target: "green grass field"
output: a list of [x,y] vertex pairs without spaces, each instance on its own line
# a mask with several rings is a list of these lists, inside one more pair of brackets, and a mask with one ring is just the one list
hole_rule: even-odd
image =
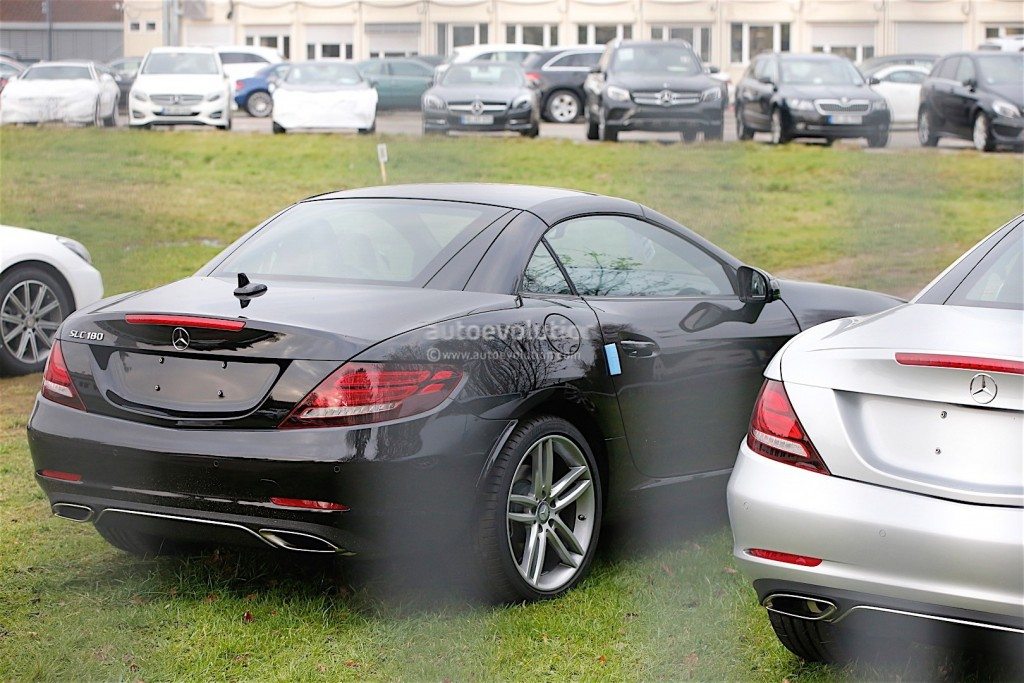
[[[275,680],[316,679],[491,680],[662,679],[816,681],[856,678],[957,679],[963,674],[954,660],[919,647],[883,667],[840,669],[803,664],[778,645],[746,581],[732,566],[728,528],[682,519],[661,542],[602,550],[591,577],[570,595],[544,604],[498,607],[482,604],[459,585],[457,568],[428,560],[398,569],[305,563],[227,552],[192,560],[138,561],[105,545],[91,528],[55,519],[33,480],[24,427],[40,379],[33,377],[0,380],[0,680]],[[771,272],[910,295],[971,244],[1023,209],[1021,156],[919,151],[883,153],[795,145],[778,149],[756,144],[665,146],[654,144],[586,145],[553,141],[388,138],[391,182],[473,180],[565,186],[634,198],[676,218],[740,257]],[[51,129],[4,129],[0,135],[0,221],[76,237],[90,248],[110,293],[148,287],[188,275],[242,232],[294,200],[319,192],[379,182],[373,138],[315,135],[279,137],[198,132],[147,133]]]

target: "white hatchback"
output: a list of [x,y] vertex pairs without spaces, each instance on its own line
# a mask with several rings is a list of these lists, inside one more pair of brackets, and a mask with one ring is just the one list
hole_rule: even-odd
[[771,361],[727,490],[735,557],[754,587],[782,644],[803,659],[834,661],[865,653],[882,636],[964,646],[980,635],[1021,648],[1024,641],[1024,215],[989,236],[957,261],[909,303],[875,315],[827,322],[794,337]]
[[0,371],[7,376],[42,371],[59,326],[70,313],[96,302],[104,295],[101,275],[91,264],[91,257],[87,249],[76,240],[17,227],[0,226],[0,311]]
[[208,125],[226,130],[231,128],[232,87],[227,79],[218,55],[212,48],[161,47],[152,49],[144,59],[129,95],[129,124],[133,127],[151,127],[155,125]]

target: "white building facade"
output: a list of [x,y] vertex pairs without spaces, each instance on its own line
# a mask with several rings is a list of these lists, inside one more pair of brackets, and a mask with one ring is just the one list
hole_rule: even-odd
[[704,59],[737,77],[752,56],[766,50],[839,53],[858,61],[872,56],[904,52],[942,53],[976,47],[988,38],[1024,34],[1024,0],[124,0],[125,54],[144,54],[150,47],[176,41],[184,45],[247,44],[273,47],[291,60],[326,57],[362,59],[374,56],[444,54],[461,45],[491,42],[524,42],[548,45],[602,44],[616,37],[643,39],[686,39]]

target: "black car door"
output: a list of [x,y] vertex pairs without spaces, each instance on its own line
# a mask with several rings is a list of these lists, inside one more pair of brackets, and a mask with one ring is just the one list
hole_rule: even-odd
[[969,134],[973,123],[971,117],[977,97],[976,92],[976,72],[973,61],[969,56],[961,56],[958,64],[954,82],[952,86],[948,101],[948,112],[945,116],[953,131],[963,135]]
[[631,216],[596,215],[570,219],[554,226],[545,237],[581,296],[596,312],[603,334],[608,371],[612,374],[629,447],[638,469],[650,477],[669,477],[731,468],[768,360],[798,328],[795,319],[781,300],[754,308],[738,301],[733,268],[673,230]]
[[742,92],[738,97],[742,102],[742,110],[745,122],[749,127],[761,130],[768,130],[770,126],[771,105],[775,90],[777,80],[775,62],[771,57],[766,56],[756,59],[750,70],[750,76],[743,81]]
[[933,110],[938,116],[939,122],[942,130],[952,132],[954,128],[949,120],[953,107],[953,91],[957,69],[960,60],[959,56],[952,56],[944,59],[935,70],[931,80],[930,97]]

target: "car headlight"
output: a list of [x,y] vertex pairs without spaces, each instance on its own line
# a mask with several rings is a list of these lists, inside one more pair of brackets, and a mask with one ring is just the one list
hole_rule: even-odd
[[712,87],[705,90],[701,93],[701,101],[715,101],[721,99],[722,95],[721,88],[717,87]]
[[888,109],[887,101],[884,99],[872,100],[872,111],[883,111]]
[[211,93],[206,96],[206,101],[211,102],[215,101],[219,99],[224,96],[224,91],[217,91]]
[[87,263],[91,264],[91,255],[85,246],[79,242],[70,238],[58,237],[58,242],[81,258]]
[[630,101],[630,94],[627,89],[612,85],[609,85],[605,91],[605,95],[608,99],[616,101]]
[[147,94],[141,91],[133,90],[131,93],[131,98],[143,102],[148,102],[149,98]]
[[529,109],[532,103],[532,99],[530,95],[520,95],[512,102],[511,107],[512,110]]
[[1003,100],[997,100],[993,102],[992,108],[997,115],[1009,118],[1015,118],[1021,116],[1020,109],[1012,104]]
[[794,98],[792,99],[787,99],[786,102],[791,111],[812,111],[815,109],[813,100],[807,99]]
[[439,96],[429,94],[424,96],[423,101],[423,108],[430,110],[446,110],[446,104]]

